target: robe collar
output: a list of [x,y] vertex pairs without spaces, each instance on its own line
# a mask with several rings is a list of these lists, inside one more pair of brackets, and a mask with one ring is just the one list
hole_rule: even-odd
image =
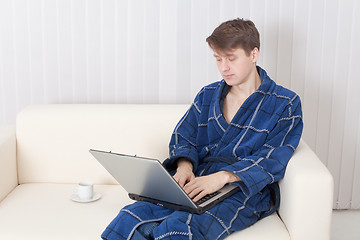
[[[228,124],[223,115],[223,105],[224,99],[230,87],[229,84],[228,86],[223,78],[220,82],[220,86],[217,90],[215,97],[213,100],[213,115],[219,123],[219,128],[220,126],[221,130],[225,132],[225,131],[229,124]],[[261,83],[257,90],[248,97],[244,102],[238,111],[235,115],[232,121],[237,121],[238,116],[237,116],[242,107],[248,106],[252,104],[254,101],[258,101],[260,99],[256,96],[258,96],[258,93],[267,93],[270,89],[275,83],[270,78],[265,70],[258,66],[257,65],[257,70],[261,80]]]

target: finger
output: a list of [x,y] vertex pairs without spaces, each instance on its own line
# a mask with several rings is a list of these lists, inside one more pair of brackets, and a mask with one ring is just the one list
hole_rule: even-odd
[[208,194],[204,191],[202,191],[192,200],[195,202],[199,201],[201,199],[207,195]]
[[174,180],[179,183],[179,178],[177,174],[173,175]]
[[184,189],[187,194],[192,193],[190,192],[195,191],[193,190],[202,186],[201,181],[199,183],[198,178],[197,178],[193,175],[191,178],[191,180],[185,184]]
[[197,184],[197,179],[194,175],[190,175],[192,176],[189,176],[189,181],[185,184],[188,185],[189,187],[194,185]]
[[191,192],[190,190],[188,194],[191,199],[192,199],[197,196],[200,192],[204,191],[205,190],[200,187],[199,187],[192,189],[192,190]]
[[173,176],[177,183],[183,188],[186,182],[186,178],[183,177],[179,174],[177,173]]
[[185,184],[185,182],[186,182],[184,178],[180,178],[178,182],[179,185],[183,188]]
[[186,193],[188,194],[194,190],[195,186],[195,182],[194,181],[190,181],[188,182],[187,182],[183,188]]

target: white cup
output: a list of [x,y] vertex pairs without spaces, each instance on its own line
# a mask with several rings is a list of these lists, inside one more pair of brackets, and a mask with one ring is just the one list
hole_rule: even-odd
[[93,183],[91,182],[79,182],[77,185],[77,189],[75,189],[75,192],[81,200],[88,200],[92,198],[93,196]]

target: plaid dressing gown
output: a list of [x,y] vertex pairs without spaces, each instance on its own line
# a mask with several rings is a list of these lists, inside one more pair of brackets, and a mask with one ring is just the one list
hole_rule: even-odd
[[162,223],[153,230],[155,239],[170,239],[174,240],[183,239],[223,239],[232,232],[242,230],[262,218],[276,211],[280,200],[280,195],[277,183],[284,175],[288,161],[298,145],[303,127],[301,105],[299,96],[287,89],[275,84],[263,69],[257,67],[261,80],[261,85],[242,105],[229,125],[222,114],[223,100],[230,87],[223,80],[204,87],[197,95],[193,103],[177,125],[172,135],[169,148],[170,157],[164,161],[164,166],[170,171],[176,169],[176,160],[180,157],[186,157],[193,163],[195,176],[205,175],[224,170],[237,174],[243,181],[233,183],[242,190],[229,197],[206,212],[200,215],[168,209],[145,202],[137,202],[123,208],[102,234],[102,239],[130,239],[136,228],[142,224],[154,221]]

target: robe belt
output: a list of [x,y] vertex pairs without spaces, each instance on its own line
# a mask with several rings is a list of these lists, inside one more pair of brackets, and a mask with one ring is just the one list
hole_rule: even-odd
[[229,165],[233,164],[239,161],[236,157],[223,157],[219,156],[221,157],[207,157],[203,159],[203,162],[207,163],[206,167],[204,169],[200,175],[202,175],[206,174],[209,169],[212,165],[214,163],[220,162],[223,163],[227,163]]

